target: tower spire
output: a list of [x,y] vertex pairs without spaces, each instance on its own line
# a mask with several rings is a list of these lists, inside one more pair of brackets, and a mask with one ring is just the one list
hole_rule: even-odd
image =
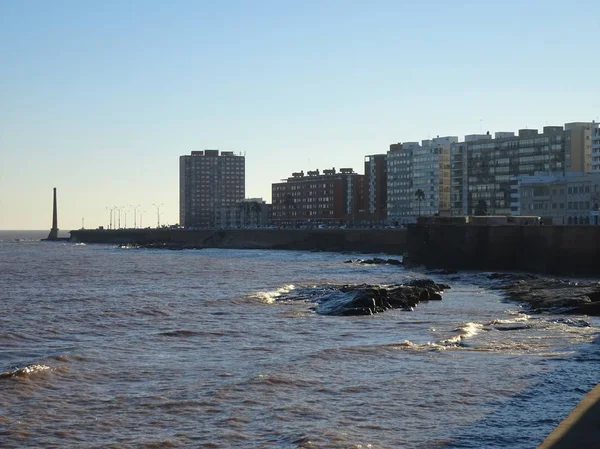
[[54,187],[53,190],[53,212],[52,227],[49,234],[47,238],[47,240],[57,240],[58,238],[57,212],[57,198],[56,187]]

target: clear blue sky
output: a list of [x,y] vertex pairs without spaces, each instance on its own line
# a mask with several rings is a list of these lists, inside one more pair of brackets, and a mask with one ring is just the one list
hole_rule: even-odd
[[178,156],[199,149],[212,148],[246,152],[246,196],[270,198],[271,183],[302,169],[351,167],[362,173],[363,155],[387,152],[390,143],[425,139],[437,135],[459,135],[488,131],[506,131],[597,119],[600,114],[600,7],[596,1],[374,1],[199,1],[58,1],[0,0],[0,229],[45,229],[50,227],[52,187],[59,188],[59,227],[65,230],[80,227],[83,216],[86,228],[109,224],[108,206],[142,205],[144,224],[156,224],[156,210],[151,203],[161,204],[161,223],[178,223]]

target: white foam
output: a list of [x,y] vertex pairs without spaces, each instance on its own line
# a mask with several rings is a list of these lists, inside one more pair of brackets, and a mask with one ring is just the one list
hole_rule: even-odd
[[263,302],[269,304],[273,303],[275,300],[283,294],[287,293],[295,289],[295,286],[291,284],[281,287],[274,291],[262,292],[258,292],[252,296],[256,298]]
[[483,324],[477,323],[469,322],[456,329],[457,335],[448,339],[444,340],[440,342],[441,344],[450,345],[460,344],[464,339],[472,337],[478,334],[483,328]]
[[0,373],[0,377],[19,377],[26,376],[40,372],[50,370],[50,367],[45,365],[29,365],[29,366]]
[[497,319],[490,321],[487,325],[491,326],[501,324],[511,324],[522,323],[528,321],[531,317],[525,313],[513,311],[507,311],[507,314],[515,316],[510,319]]

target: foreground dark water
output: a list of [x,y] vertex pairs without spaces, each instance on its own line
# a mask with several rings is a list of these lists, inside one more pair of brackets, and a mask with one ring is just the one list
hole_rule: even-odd
[[[28,241],[34,234],[16,236],[0,232],[0,418],[0,447],[88,447],[360,448],[531,448],[537,445],[599,379],[600,347],[597,342],[599,321],[584,317],[525,314],[518,304],[505,303],[500,295],[483,287],[483,276],[467,273],[454,280],[440,279],[452,286],[441,302],[422,303],[412,313],[395,310],[374,316],[338,317],[316,315],[307,302],[290,299],[299,288],[342,283],[393,283],[424,276],[395,266],[367,266],[342,263],[359,256],[327,253],[217,250],[185,251],[125,250],[103,245],[94,246]],[[276,301],[284,291],[287,301]]]

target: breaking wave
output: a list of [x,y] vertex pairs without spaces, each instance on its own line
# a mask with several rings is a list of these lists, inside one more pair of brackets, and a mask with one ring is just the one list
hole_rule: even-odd
[[21,368],[17,368],[0,373],[0,378],[8,378],[25,377],[33,375],[38,373],[47,371],[51,369],[49,366],[43,365],[31,365]]
[[288,293],[296,288],[294,285],[290,284],[282,287],[278,289],[273,291],[261,292],[256,293],[251,297],[258,299],[258,300],[267,304],[271,304],[279,297],[284,294]]
[[484,329],[484,325],[479,323],[468,322],[456,329],[457,335],[447,339],[440,342],[441,345],[458,345],[462,344],[463,340],[477,335],[480,331]]

